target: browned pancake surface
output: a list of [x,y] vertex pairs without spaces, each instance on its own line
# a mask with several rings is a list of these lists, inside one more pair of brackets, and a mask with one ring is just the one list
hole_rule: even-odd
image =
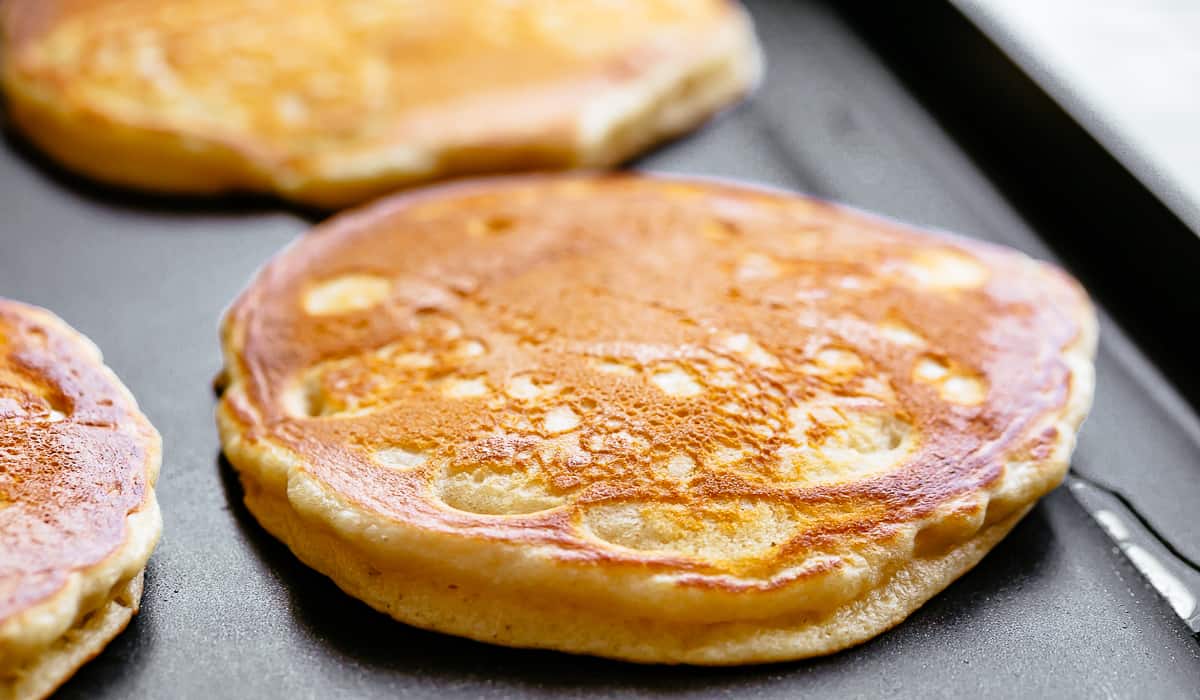
[[149,492],[147,463],[157,458],[157,435],[137,409],[133,399],[101,363],[95,348],[42,310],[0,298],[0,574],[0,623],[57,594],[72,574],[98,564],[120,547],[128,536],[127,516],[143,505]]
[[[302,239],[267,266],[226,318],[226,339],[242,386],[224,399],[251,444],[277,444],[301,456],[303,469],[357,507],[420,528],[495,541],[548,545],[556,558],[691,572],[679,584],[727,591],[774,588],[840,567],[838,559],[808,556],[880,540],[959,496],[988,487],[1012,461],[1043,461],[1066,437],[1047,427],[1067,409],[1070,371],[1061,354],[1084,333],[1090,309],[1078,285],[1052,268],[995,246],[921,232],[822,202],[722,185],[615,176],[497,180],[433,190],[342,216]],[[1028,503],[993,503],[986,521],[996,522]]]

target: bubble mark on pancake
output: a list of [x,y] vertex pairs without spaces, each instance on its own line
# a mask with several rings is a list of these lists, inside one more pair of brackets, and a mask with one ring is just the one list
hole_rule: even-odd
[[983,286],[988,277],[987,268],[966,254],[946,249],[927,249],[919,252],[911,258],[906,268],[907,272],[918,284],[935,289],[956,290],[976,289]]
[[987,382],[975,372],[953,361],[931,355],[925,355],[918,359],[912,371],[913,379],[918,382],[934,386],[943,399],[952,403],[969,406],[978,405],[986,399],[988,391]]
[[656,369],[652,374],[651,379],[652,383],[665,393],[671,396],[683,398],[692,397],[703,393],[704,389],[691,374],[678,365],[672,364],[667,364]]
[[543,463],[571,450],[571,444],[557,444],[529,436],[503,434],[489,437],[464,447],[439,476],[434,485],[436,495],[447,505],[460,511],[490,515],[507,515],[528,514],[553,508],[567,503],[564,491],[554,487]]
[[293,383],[282,397],[282,402],[287,412],[294,417],[305,418],[319,417],[325,415],[326,407],[323,393],[320,386],[320,376],[318,371],[309,371]]
[[532,400],[542,396],[555,393],[558,388],[554,383],[540,382],[530,375],[526,374],[513,376],[509,381],[504,393],[512,398],[523,401]]
[[786,479],[811,483],[850,481],[889,471],[902,463],[912,446],[913,431],[911,423],[879,401],[832,398],[793,408],[788,411],[788,443],[778,452],[780,476]]
[[913,347],[920,347],[926,345],[926,340],[908,325],[897,319],[889,319],[878,325],[878,328],[881,336],[889,342],[900,346]]
[[486,347],[482,342],[472,339],[464,339],[456,342],[449,353],[449,358],[459,362],[464,362],[476,358],[481,357],[486,354]]
[[442,385],[442,392],[444,396],[454,399],[468,399],[482,397],[489,393],[488,385],[482,377],[472,377],[468,378],[452,377],[445,380]]
[[752,364],[765,367],[772,367],[780,365],[778,359],[767,351],[747,334],[734,334],[721,339],[720,346],[723,350],[738,356]]
[[423,451],[402,447],[393,447],[376,450],[372,455],[376,462],[390,469],[404,471],[420,467],[428,461],[429,455]]
[[687,483],[693,475],[696,469],[696,461],[688,455],[675,455],[666,461],[655,465],[655,473],[659,478],[678,483]]
[[580,416],[567,406],[557,406],[548,411],[545,416],[543,422],[543,428],[545,432],[551,435],[557,434],[569,431],[577,427],[580,423]]
[[717,561],[744,560],[767,554],[777,546],[790,540],[800,528],[802,520],[791,506],[762,500],[723,498],[685,504],[636,501],[596,505],[584,508],[582,519],[585,529],[601,540],[634,550],[667,553]]
[[949,375],[950,371],[948,364],[944,361],[938,358],[930,356],[925,356],[920,358],[914,367],[913,374],[915,380],[927,383],[937,383],[941,381]]
[[858,354],[850,350],[834,346],[828,346],[818,351],[814,359],[813,374],[820,376],[830,381],[846,381],[858,375],[864,368],[864,362]]
[[983,402],[986,397],[987,389],[983,380],[975,376],[955,374],[945,379],[940,386],[940,392],[943,398],[951,402],[964,405],[976,405]]
[[320,282],[309,289],[304,295],[303,306],[307,313],[318,316],[340,314],[366,310],[375,306],[387,298],[391,292],[392,282],[386,278],[365,274],[349,274]]
[[758,253],[751,253],[746,255],[740,260],[734,276],[738,281],[750,281],[771,279],[780,276],[781,268],[771,257]]
[[636,376],[638,373],[638,369],[632,365],[615,359],[607,358],[592,361],[592,367],[600,372],[628,376]]

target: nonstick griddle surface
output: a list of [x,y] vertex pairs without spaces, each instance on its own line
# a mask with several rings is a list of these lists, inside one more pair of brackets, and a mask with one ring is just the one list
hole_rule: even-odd
[[[163,539],[148,567],[142,612],[127,630],[59,692],[62,698],[377,697],[476,697],[658,695],[789,697],[1194,696],[1200,686],[1200,645],[1064,488],[1049,496],[976,568],[894,630],[856,649],[819,660],[737,669],[646,667],[552,653],[493,647],[409,628],[370,610],[300,563],[260,528],[244,509],[236,477],[219,455],[211,381],[220,366],[216,328],[222,311],[263,261],[320,217],[261,199],[181,200],[141,197],[89,185],[46,164],[14,136],[0,145],[0,294],[50,308],[97,342],[165,438],[164,464],[158,490],[166,527]],[[701,132],[652,154],[637,165],[654,170],[730,177],[806,191],[910,221],[1013,245],[1040,257],[1050,257],[1044,240],[849,25],[822,3],[750,1],[769,58],[768,80],[756,96]],[[1096,408],[1081,438],[1075,465],[1081,472],[1121,487],[1128,499],[1183,550],[1200,547],[1190,512],[1200,500],[1195,417],[1129,338],[1105,319]]]

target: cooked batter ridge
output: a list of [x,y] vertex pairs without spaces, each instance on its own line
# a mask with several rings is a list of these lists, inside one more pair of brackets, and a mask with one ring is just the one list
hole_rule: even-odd
[[224,450],[243,480],[246,504],[266,529],[350,594],[408,624],[505,645],[548,648],[646,662],[713,664],[757,663],[825,654],[859,643],[893,626],[981,559],[1063,475],[1092,393],[1096,319],[1084,291],[1062,271],[1006,248],[911,228],[805,197],[731,185],[636,176],[546,177],[482,180],[394,197],[323,224],[268,263],[230,309],[222,329],[228,385],[217,411]]

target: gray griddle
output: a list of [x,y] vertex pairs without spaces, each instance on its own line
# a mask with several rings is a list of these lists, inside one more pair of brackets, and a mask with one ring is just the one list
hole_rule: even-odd
[[[165,520],[164,538],[148,566],[142,612],[122,635],[62,689],[59,698],[263,698],[683,695],[734,697],[1196,697],[1200,690],[1200,647],[1188,628],[1085,510],[1101,502],[1153,541],[1150,548],[1184,577],[1200,557],[1200,431],[1188,361],[1171,340],[1161,304],[1168,294],[1176,314],[1195,321],[1196,302],[1167,286],[1173,270],[1198,259],[1196,239],[1035,89],[976,31],[940,3],[898,3],[903,9],[764,0],[750,3],[770,62],[767,81],[757,95],[691,138],[669,145],[636,164],[651,170],[730,177],[806,191],[906,220],[1004,243],[1065,264],[1084,280],[1105,309],[1095,408],[1080,441],[1074,468],[1098,499],[1078,498],[1066,487],[1048,496],[981,564],[897,628],[858,648],[823,659],[738,669],[646,667],[546,652],[503,649],[409,628],[370,610],[300,563],[244,510],[237,478],[219,455],[210,382],[220,366],[216,329],[222,311],[263,261],[321,217],[264,199],[191,200],[144,197],[88,184],[48,164],[13,135],[0,144],[0,295],[46,306],[96,341],[164,436],[165,456],[158,492]],[[1132,235],[1121,217],[1135,217],[1145,226]]]

